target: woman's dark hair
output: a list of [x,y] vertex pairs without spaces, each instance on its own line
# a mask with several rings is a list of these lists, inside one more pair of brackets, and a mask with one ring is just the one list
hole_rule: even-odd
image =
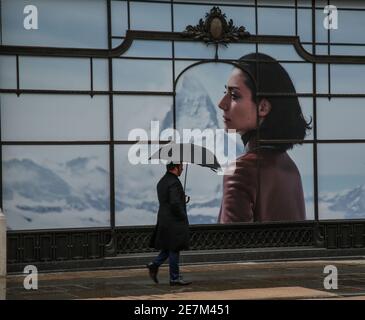
[[[303,140],[306,135],[306,131],[311,129],[311,119],[308,123],[304,118],[296,92],[292,80],[284,68],[273,58],[265,54],[259,53],[251,53],[240,58],[235,66],[244,72],[245,76],[245,83],[252,93],[252,98],[255,103],[264,98],[270,102],[271,106],[271,110],[262,123],[259,128],[259,139],[268,140],[272,139],[285,140],[293,139],[298,140]],[[275,143],[271,144],[281,151],[285,151],[292,148],[296,144],[301,144],[301,142],[288,142],[279,144]],[[252,131],[245,134],[242,138],[245,143],[256,135],[256,131]],[[256,92],[267,93],[267,97],[261,96],[256,100]],[[261,145],[271,145],[268,143],[261,143]],[[271,93],[280,96],[270,96]]]

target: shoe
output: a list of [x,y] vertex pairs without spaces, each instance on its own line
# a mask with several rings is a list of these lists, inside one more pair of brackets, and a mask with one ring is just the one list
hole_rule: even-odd
[[146,266],[149,270],[149,274],[151,278],[156,284],[159,283],[157,276],[158,272],[158,266],[157,266],[153,263],[152,262],[146,265],[148,266]]
[[180,286],[189,285],[193,283],[190,281],[186,281],[181,278],[174,280],[170,280],[170,286]]

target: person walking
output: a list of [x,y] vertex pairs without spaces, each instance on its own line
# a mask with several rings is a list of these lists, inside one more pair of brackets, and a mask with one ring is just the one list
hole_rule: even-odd
[[156,226],[150,241],[150,247],[161,251],[156,258],[147,265],[151,279],[158,284],[157,276],[159,268],[164,261],[169,257],[169,265],[170,285],[188,285],[192,282],[183,280],[180,274],[179,267],[179,263],[180,251],[189,248],[189,223],[186,208],[185,194],[181,183],[178,177],[180,176],[183,170],[183,164],[179,163],[170,163],[166,165],[167,171],[157,184],[157,191],[159,203],[159,208]]

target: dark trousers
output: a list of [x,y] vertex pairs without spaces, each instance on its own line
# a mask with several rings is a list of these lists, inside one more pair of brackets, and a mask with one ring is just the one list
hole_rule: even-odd
[[179,256],[180,252],[178,251],[162,250],[159,254],[154,260],[153,262],[158,268],[168,257],[169,259],[169,266],[170,280],[177,280],[179,277]]

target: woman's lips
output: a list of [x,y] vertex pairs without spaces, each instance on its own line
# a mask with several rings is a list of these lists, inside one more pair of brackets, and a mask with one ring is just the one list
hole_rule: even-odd
[[228,118],[224,116],[223,115],[224,122],[229,122],[232,121]]

